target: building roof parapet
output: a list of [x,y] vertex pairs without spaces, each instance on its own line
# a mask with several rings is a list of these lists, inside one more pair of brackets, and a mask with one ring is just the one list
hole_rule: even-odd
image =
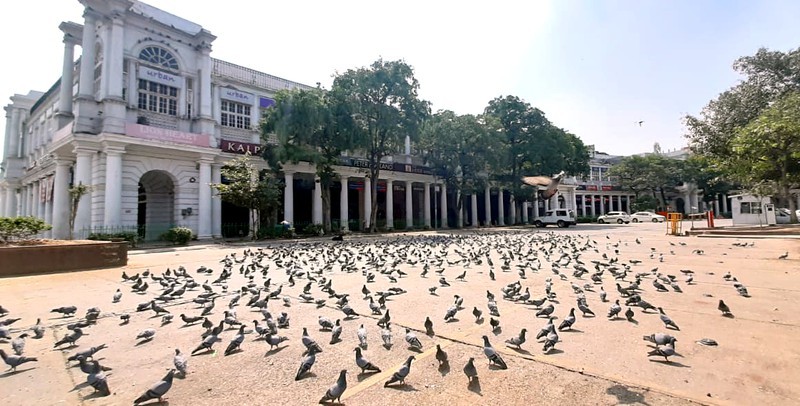
[[225,61],[214,58],[211,58],[212,62],[212,75],[233,80],[245,84],[252,85],[256,87],[273,91],[277,91],[296,88],[311,89],[312,87],[307,85],[281,78]]

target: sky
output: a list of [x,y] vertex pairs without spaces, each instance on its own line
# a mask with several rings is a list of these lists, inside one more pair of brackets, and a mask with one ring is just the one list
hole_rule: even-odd
[[[800,1],[792,0],[656,0],[448,1],[341,1],[149,0],[149,4],[199,24],[217,36],[211,56],[298,82],[330,88],[335,73],[368,65],[380,57],[386,60],[403,59],[414,68],[420,87],[420,96],[431,102],[434,110],[447,109],[460,114],[480,114],[492,98],[514,94],[543,111],[551,122],[579,136],[584,142],[614,156],[650,152],[657,141],[665,151],[686,146],[682,116],[699,113],[703,106],[741,79],[731,66],[738,57],[753,54],[761,47],[784,51],[800,47]],[[46,91],[60,76],[63,56],[61,21],[83,22],[83,6],[76,0],[32,0],[9,3],[0,17],[0,35],[4,40],[5,61],[0,78],[0,96],[9,104],[7,97],[32,90]],[[0,114],[0,127],[5,128],[5,116]]]

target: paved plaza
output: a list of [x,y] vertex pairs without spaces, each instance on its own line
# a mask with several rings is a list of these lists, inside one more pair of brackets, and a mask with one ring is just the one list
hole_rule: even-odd
[[[0,279],[0,304],[21,320],[9,326],[14,338],[40,319],[47,329],[43,339],[26,339],[25,355],[39,358],[14,372],[0,373],[0,392],[8,405],[129,404],[172,369],[174,350],[179,347],[188,358],[188,375],[175,380],[164,405],[316,404],[344,368],[349,383],[341,402],[348,405],[385,404],[592,404],[800,404],[800,333],[800,240],[773,238],[713,238],[665,236],[665,224],[593,225],[564,229],[511,228],[353,237],[343,242],[324,240],[243,245],[208,245],[130,253],[129,265],[123,268]],[[266,307],[274,317],[287,312],[291,325],[277,333],[290,339],[275,351],[254,333],[246,335],[240,351],[226,357],[222,354],[239,328],[224,329],[213,352],[188,356],[200,343],[204,328],[198,324],[185,327],[178,315],[198,316],[202,309],[191,301],[205,289],[188,290],[180,299],[162,304],[175,318],[165,326],[152,310],[137,312],[136,307],[157,297],[163,291],[158,281],[145,278],[151,287],[143,294],[134,293],[121,276],[145,273],[159,276],[182,265],[198,284],[208,283],[220,296],[209,319],[218,324],[234,295],[249,281],[239,269],[253,263],[253,256],[231,266],[233,276],[222,284],[210,285],[223,272],[222,258],[234,253],[241,261],[245,249],[265,254],[253,274],[252,285],[260,288],[268,278],[272,293],[282,285],[282,293]],[[544,298],[546,279],[551,278],[556,327],[576,304],[578,286],[597,317],[584,317],[577,311],[573,329],[561,331],[554,351],[542,352],[543,341],[534,339],[548,319],[536,316],[537,306],[504,299],[501,289],[517,281],[530,291],[530,299]],[[102,344],[108,347],[96,355],[102,365],[112,368],[107,377],[112,395],[99,398],[86,383],[86,375],[66,359],[74,352]],[[615,285],[629,286],[641,274],[641,298],[665,311],[681,330],[666,330],[656,311],[634,307],[634,321],[605,317],[615,300],[620,299],[623,314],[627,308]],[[361,289],[366,285],[373,297],[394,287],[407,292],[387,297],[394,346],[388,349],[382,345],[378,314],[372,315]],[[90,307],[101,308],[101,317],[72,348],[53,349],[54,343],[67,333],[66,325],[82,318]],[[360,316],[346,319],[333,298],[312,281],[309,293],[316,299],[327,299],[323,308],[300,299],[310,274],[319,282],[327,279],[337,294],[349,294],[349,304]],[[646,356],[652,349],[642,336],[662,332],[677,337],[676,354],[668,359]],[[295,382],[305,348],[301,342],[303,326],[322,348],[309,374]],[[362,375],[353,359],[360,324],[368,331],[364,356],[383,372]],[[255,319],[264,327],[263,313],[246,306],[252,295],[245,294],[233,310],[249,332]],[[384,388],[384,384],[411,354],[416,356],[404,385]],[[490,367],[482,347],[485,334],[508,365],[507,371]],[[331,332],[319,330],[318,316],[342,320],[341,342],[329,344]],[[658,292],[654,287],[655,274],[674,275],[681,291]],[[492,332],[487,304],[487,290],[496,296],[501,328]],[[606,270],[597,284],[590,277],[598,269],[631,267],[622,282]],[[479,379],[470,385],[462,370],[469,357],[474,357]],[[404,339],[406,327],[412,329],[423,345],[421,352],[411,351]],[[443,321],[456,294],[465,300],[454,321]],[[518,351],[503,344],[527,328],[527,340]],[[63,318],[49,309],[70,305],[78,306],[77,316]],[[725,277],[728,272],[746,287],[750,297],[742,297]],[[449,355],[449,365],[440,367],[435,357],[437,343]],[[134,337],[149,327],[156,330],[155,338],[144,343]],[[729,305],[734,317],[723,317],[716,306],[721,298]],[[579,260],[590,271],[579,278],[573,275]],[[434,335],[426,335],[423,324],[427,315],[433,322]],[[482,310],[484,319],[476,323],[472,307]],[[702,338],[714,339],[719,346],[699,345]],[[111,301],[117,288],[124,294],[118,304]],[[129,313],[131,322],[121,325],[120,314]],[[607,292],[608,302],[600,302],[600,287]],[[214,270],[209,274],[196,272],[202,265]],[[376,275],[373,283],[366,283],[365,272]],[[693,284],[681,270],[693,270]],[[425,261],[431,265],[428,274],[422,278]],[[289,272],[294,272],[294,287],[288,285]],[[391,270],[396,283],[383,273]],[[0,348],[12,353],[7,341]],[[451,286],[439,284],[442,276]],[[455,279],[465,271],[464,281]]]

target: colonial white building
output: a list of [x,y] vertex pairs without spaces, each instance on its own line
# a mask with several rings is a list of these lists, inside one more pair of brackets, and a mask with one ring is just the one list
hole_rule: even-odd
[[[48,91],[14,95],[5,109],[7,121],[0,177],[0,214],[6,216],[37,216],[54,226],[46,237],[65,238],[69,235],[70,187],[79,183],[91,186],[91,192],[80,201],[75,222],[76,239],[93,231],[137,230],[145,239],[155,239],[168,228],[179,224],[192,228],[200,239],[242,234],[248,222],[247,211],[216,199],[209,184],[222,182],[221,167],[238,153],[256,153],[262,147],[257,124],[279,90],[307,86],[211,57],[215,36],[201,26],[136,0],[79,0],[85,11],[83,23],[61,22],[64,46],[62,75]],[[379,182],[379,219],[388,228],[434,227],[493,224],[512,224],[528,220],[529,204],[514,201],[507,191],[491,187],[470,197],[459,214],[453,208],[454,196],[411,154],[408,142],[404,150],[386,160]],[[334,223],[343,228],[368,226],[371,205],[365,160],[344,156],[338,171],[340,179],[332,193]],[[284,220],[298,224],[322,222],[321,194],[310,164],[285,166]],[[562,186],[567,193],[575,186]],[[571,194],[566,205],[576,200]],[[81,47],[76,61],[76,45]]]

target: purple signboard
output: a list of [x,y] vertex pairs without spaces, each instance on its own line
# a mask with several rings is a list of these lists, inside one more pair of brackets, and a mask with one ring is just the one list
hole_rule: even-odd
[[191,145],[202,147],[210,147],[210,139],[209,135],[184,132],[143,125],[134,123],[126,123],[126,135],[133,137],[145,139],[154,140],[172,143]]
[[260,97],[259,100],[259,107],[263,109],[264,108],[268,108],[274,106],[276,103],[274,99],[265,97]]

